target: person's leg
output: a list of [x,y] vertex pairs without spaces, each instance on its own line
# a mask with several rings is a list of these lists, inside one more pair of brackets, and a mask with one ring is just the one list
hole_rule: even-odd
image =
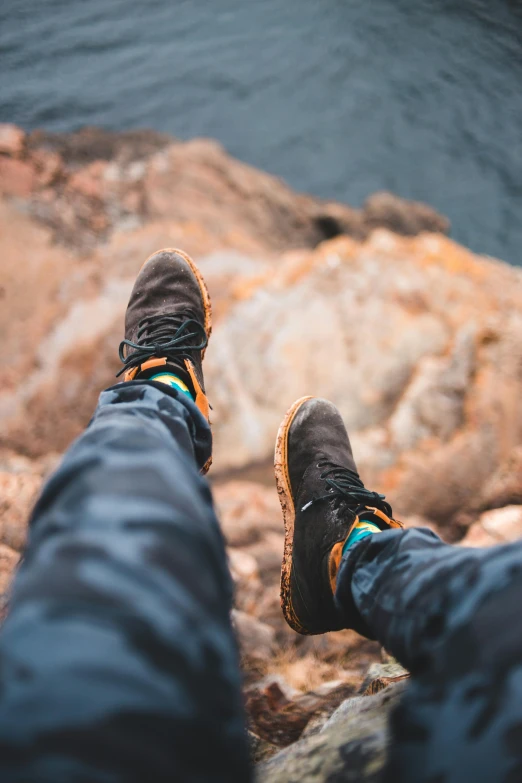
[[[365,489],[359,479],[345,427],[334,405],[323,400],[304,398],[293,405],[281,426],[276,447],[276,477],[285,519],[285,556],[282,572],[283,609],[288,622],[301,633],[318,633],[339,628],[352,628],[371,638],[377,639],[411,671],[415,678],[394,717],[388,780],[403,783],[522,780],[522,743],[517,742],[522,726],[522,624],[517,621],[522,597],[522,543],[493,550],[464,549],[445,544],[429,530],[401,530],[384,498]],[[358,533],[363,517],[382,532]]]
[[[0,780],[12,783],[109,783],[185,781],[192,783],[249,781],[250,773],[241,702],[238,657],[230,620],[231,590],[222,536],[214,513],[208,484],[199,472],[210,460],[211,436],[205,415],[197,327],[186,327],[187,292],[194,294],[190,317],[202,322],[192,274],[183,257],[172,253],[155,255],[140,275],[131,299],[132,306],[157,281],[161,290],[158,302],[170,301],[171,314],[152,321],[164,331],[139,345],[138,379],[146,374],[151,351],[163,346],[169,360],[159,365],[190,390],[189,396],[175,386],[144,379],[120,384],[104,392],[90,426],[70,449],[34,509],[24,561],[15,580],[7,618],[0,632]],[[185,358],[191,356],[186,372],[177,358],[180,344]],[[201,382],[191,380],[195,365]],[[200,410],[190,398],[199,396]],[[171,296],[177,284],[179,297]],[[173,334],[164,334],[174,323]]]
[[372,637],[376,638],[412,672],[413,680],[393,718],[388,781],[441,781],[448,783],[522,780],[522,626],[520,615],[522,603],[522,542],[491,549],[473,549],[447,545],[428,530],[411,530],[376,533],[347,550],[340,567],[335,598],[347,624],[357,611]]

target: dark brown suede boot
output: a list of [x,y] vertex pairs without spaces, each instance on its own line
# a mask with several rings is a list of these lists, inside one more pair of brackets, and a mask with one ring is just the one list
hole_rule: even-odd
[[285,539],[281,581],[281,602],[285,619],[294,630],[302,634],[318,634],[346,627],[340,621],[334,602],[335,584],[344,544],[362,513],[381,529],[402,527],[402,523],[392,519],[392,510],[382,495],[367,490],[358,475],[348,435],[339,412],[333,404],[321,398],[305,397],[294,402],[280,426],[275,450],[275,477],[284,517]]
[[140,270],[130,297],[125,320],[125,339],[120,343],[119,356],[124,365],[118,375],[125,373],[125,381],[149,378],[161,371],[174,374],[186,384],[202,414],[209,419],[209,404],[205,393],[202,362],[211,331],[211,303],[203,278],[192,259],[181,250],[168,248],[158,251],[149,257]]

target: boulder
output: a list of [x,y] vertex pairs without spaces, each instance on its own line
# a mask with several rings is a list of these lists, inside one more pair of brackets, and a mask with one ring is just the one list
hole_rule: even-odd
[[355,453],[364,481],[388,493],[399,516],[419,515],[443,530],[457,526],[458,515],[475,511],[485,483],[519,444],[522,421],[521,407],[513,403],[518,393],[517,367],[522,359],[522,272],[490,260],[479,258],[438,234],[405,239],[380,230],[362,245],[344,236],[322,244],[316,251],[287,255],[269,280],[263,279],[247,298],[234,302],[216,327],[207,365],[208,385],[215,389],[214,405],[215,463],[231,471],[247,464],[268,464],[283,411],[304,393],[327,397],[337,404],[351,434]]
[[522,505],[513,505],[484,512],[480,517],[470,528],[461,542],[462,545],[476,547],[491,546],[513,542],[522,538]]
[[377,783],[386,760],[386,750],[388,739],[388,717],[391,710],[398,702],[405,686],[403,682],[391,685],[375,696],[360,697],[344,701],[318,733],[294,743],[257,767],[256,774],[256,783],[328,783],[335,780],[357,783]]
[[323,724],[335,710],[346,698],[354,693],[354,684],[342,681],[326,682],[314,691],[309,691],[303,694],[288,692],[288,687],[282,688],[278,679],[270,679],[252,686],[246,690],[246,707],[251,731],[257,736],[277,746],[284,747],[298,740],[307,726],[314,717],[319,717]]
[[[0,162],[32,169],[35,183],[21,175],[14,188],[31,189],[31,196],[0,199],[4,267],[0,295],[7,306],[0,308],[0,324],[9,361],[0,393],[0,444],[33,457],[64,449],[88,422],[100,389],[113,383],[126,300],[134,277],[145,257],[159,246],[180,244],[195,255],[209,284],[217,319],[204,370],[212,401],[215,444],[214,475],[221,481],[235,477],[269,481],[275,434],[285,408],[305,392],[327,397],[338,405],[348,426],[363,480],[389,494],[399,516],[422,518],[452,540],[461,535],[477,513],[493,505],[518,502],[515,452],[520,446],[520,406],[516,405],[522,333],[520,270],[474,255],[442,235],[443,225],[427,210],[381,194],[368,202],[355,227],[354,210],[294,193],[283,183],[230,158],[217,144],[208,141],[178,142],[156,133],[111,134],[91,129],[73,135],[30,134],[19,157],[5,153]],[[234,499],[231,485],[224,527],[231,546],[260,545],[254,555],[263,579],[277,569],[281,531],[276,496],[252,489]],[[504,464],[511,478],[498,476],[504,487],[484,489]],[[263,517],[272,536],[260,535],[261,526],[247,521]],[[23,317],[24,330],[14,326]]]
[[36,218],[52,228],[56,241],[83,252],[106,240],[114,230],[153,221],[166,221],[195,228],[202,227],[214,237],[214,244],[234,246],[242,234],[241,244],[257,250],[278,251],[292,247],[313,247],[323,241],[345,233],[362,240],[376,227],[386,226],[403,233],[416,234],[422,231],[448,231],[448,221],[428,206],[406,201],[390,194],[378,194],[360,210],[294,192],[279,179],[231,158],[217,142],[209,139],[198,139],[182,142],[155,131],[131,131],[118,133],[90,127],[70,134],[35,131],[28,135],[14,125],[0,124],[0,155],[4,156],[0,170],[0,192],[29,200],[26,207]]
[[422,232],[433,232],[448,233],[450,226],[449,220],[436,212],[433,208],[419,202],[409,201],[404,200],[389,192],[377,192],[369,197],[363,205],[364,223],[368,232],[379,227],[383,227],[400,234],[413,236]]

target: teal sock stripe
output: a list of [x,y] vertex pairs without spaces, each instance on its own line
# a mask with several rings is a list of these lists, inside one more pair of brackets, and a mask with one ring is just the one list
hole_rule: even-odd
[[343,547],[342,552],[343,556],[353,545],[366,537],[375,533],[381,532],[379,527],[369,520],[364,520],[364,517],[358,521],[361,522],[365,522],[365,524],[371,526],[372,530],[365,527],[361,529],[354,527]]
[[[163,383],[182,392],[192,400],[194,399],[190,391],[187,389],[185,384],[176,376],[170,373],[161,372],[154,375],[149,380],[156,380],[160,377],[164,377]],[[169,376],[167,380],[165,380],[165,376]]]

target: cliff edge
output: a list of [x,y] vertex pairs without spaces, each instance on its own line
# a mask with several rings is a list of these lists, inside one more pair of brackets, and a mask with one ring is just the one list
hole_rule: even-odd
[[[387,712],[399,697],[407,673],[382,658],[377,646],[347,631],[311,638],[298,637],[283,622],[279,606],[278,581],[283,539],[281,517],[270,467],[276,430],[284,411],[297,396],[316,393],[337,403],[348,426],[363,479],[386,493],[406,525],[429,525],[448,540],[478,546],[516,539],[522,531],[522,271],[495,260],[479,257],[447,238],[448,222],[428,207],[382,193],[371,197],[361,210],[295,193],[282,182],[229,157],[219,145],[209,139],[183,142],[149,131],[114,134],[91,128],[72,134],[26,133],[12,125],[0,127],[0,323],[5,357],[0,402],[0,591],[5,611],[11,576],[24,545],[28,513],[42,483],[65,448],[88,421],[99,391],[114,382],[125,307],[135,274],[148,254],[163,246],[181,246],[195,257],[207,280],[215,311],[215,327],[206,360],[206,379],[213,407],[215,454],[211,478],[227,541],[230,565],[236,588],[234,621],[240,641],[253,756],[259,763],[259,781],[326,781],[359,763],[357,780],[375,780],[385,758]],[[346,747],[362,750],[351,757]]]

